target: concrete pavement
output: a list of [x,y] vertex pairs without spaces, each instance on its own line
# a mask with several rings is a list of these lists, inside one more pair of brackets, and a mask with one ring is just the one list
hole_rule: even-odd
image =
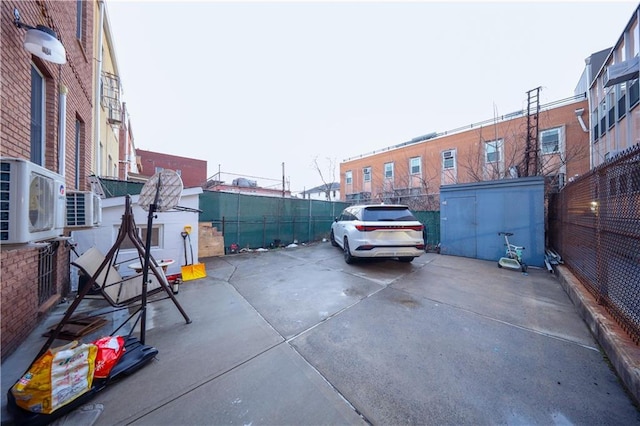
[[[208,277],[183,284],[177,297],[193,323],[187,325],[175,306],[167,300],[149,304],[146,343],[159,349],[159,355],[142,369],[98,393],[90,402],[103,407],[95,425],[319,424],[640,424],[640,413],[618,379],[558,278],[544,270],[530,268],[529,274],[496,268],[496,263],[428,253],[409,264],[392,261],[369,261],[346,265],[339,250],[324,242],[308,246],[205,259]],[[7,423],[6,392],[25,370],[44,342],[41,333],[59,320],[67,306],[61,305],[2,366],[2,423]],[[622,358],[636,356],[632,348]]]

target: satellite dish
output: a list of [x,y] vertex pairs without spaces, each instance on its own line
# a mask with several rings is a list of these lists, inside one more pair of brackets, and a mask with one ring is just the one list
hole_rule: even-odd
[[175,207],[178,203],[182,194],[183,186],[181,178],[175,171],[169,170],[162,170],[154,175],[146,182],[141,191],[139,198],[138,203],[143,210],[149,211],[151,205],[155,203],[155,210],[160,212],[169,210]]

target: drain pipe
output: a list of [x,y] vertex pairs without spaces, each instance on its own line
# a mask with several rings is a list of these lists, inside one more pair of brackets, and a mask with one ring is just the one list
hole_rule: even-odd
[[589,133],[589,129],[587,128],[582,116],[584,112],[584,108],[579,108],[581,109],[576,109],[575,112],[577,119],[584,133]]
[[593,111],[591,95],[592,80],[591,61],[591,57],[587,57],[585,60],[586,73],[587,83],[587,92],[586,92],[590,127],[587,129],[589,132],[589,153],[590,169],[594,168],[594,147],[593,140],[596,136],[591,134],[591,129],[593,125],[592,121],[592,111]]
[[100,113],[101,109],[100,94],[103,55],[102,51],[103,45],[103,37],[104,11],[105,5],[103,0],[99,0],[99,19],[98,34],[97,59],[95,79],[96,83],[95,88],[95,93],[94,116],[93,120],[94,128],[94,137],[95,161],[95,172],[96,176],[101,176],[101,162],[100,139],[100,133],[101,129],[100,120]]
[[58,143],[58,172],[60,175],[65,176],[66,162],[66,113],[66,103],[68,90],[66,86],[60,83],[59,90],[59,126],[58,135],[59,138]]

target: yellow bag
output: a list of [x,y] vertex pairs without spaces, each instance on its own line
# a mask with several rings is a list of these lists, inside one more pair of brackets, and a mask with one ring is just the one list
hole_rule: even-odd
[[97,348],[94,344],[79,344],[76,340],[66,345],[49,350],[34,362],[23,376],[11,389],[19,407],[32,412],[49,414],[74,400],[91,389],[93,378]]

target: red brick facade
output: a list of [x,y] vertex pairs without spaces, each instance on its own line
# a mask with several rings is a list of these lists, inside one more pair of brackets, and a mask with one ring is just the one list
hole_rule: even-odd
[[[410,199],[416,202],[415,209],[439,210],[439,194],[441,185],[499,179],[510,177],[510,167],[517,166],[519,175],[523,176],[523,158],[527,135],[527,117],[522,115],[516,118],[507,119],[450,133],[445,132],[425,141],[403,144],[347,160],[340,164],[340,192],[342,200],[358,202],[367,201],[376,202],[389,201],[406,203]],[[539,174],[555,177],[562,172],[564,179],[587,172],[589,168],[589,134],[583,130],[576,116],[576,110],[581,108],[588,109],[587,99],[540,111],[538,119],[539,131],[560,127],[565,148],[563,154],[539,155],[540,174],[532,169],[528,176]],[[498,170],[489,168],[485,162],[485,142],[502,140],[503,151],[500,155],[502,162]],[[443,153],[447,151],[454,151],[455,158],[452,169],[443,170]],[[393,178],[385,178],[385,164],[393,164]],[[419,164],[419,172],[413,174],[409,171],[412,159]],[[345,180],[349,171],[351,175],[351,185]],[[366,178],[364,169],[371,170]],[[533,148],[539,148],[537,141]]]
[[2,273],[2,279],[0,288],[1,308],[2,358],[14,351],[24,338],[31,332],[38,322],[38,296],[37,292],[38,286],[37,278],[38,262],[38,248],[8,250],[3,248],[0,260],[0,266]]
[[142,167],[140,175],[150,177],[156,173],[156,168],[168,169],[176,171],[180,171],[181,177],[185,188],[192,187],[204,186],[207,179],[207,161],[165,154],[161,153],[136,149],[136,154]]
[[[44,136],[44,167],[64,175],[67,190],[76,189],[76,129],[79,122],[79,154],[81,159],[78,190],[90,190],[87,178],[91,172],[92,139],[93,75],[94,60],[93,47],[93,2],[82,2],[82,39],[76,37],[77,2],[45,0],[41,1],[0,1],[1,56],[0,61],[0,98],[2,126],[0,130],[0,156],[30,159],[31,105],[31,72],[33,64],[44,78],[45,87]],[[17,345],[36,325],[41,314],[55,304],[69,289],[69,250],[61,243],[57,249],[57,262],[54,268],[56,295],[40,303],[38,299],[38,249],[31,246],[1,246],[1,275],[2,355],[3,359],[15,349]],[[14,26],[14,8],[19,11],[21,22],[30,26],[43,25],[55,30],[66,51],[67,63],[59,65],[33,56],[22,47],[26,29]],[[60,93],[66,91],[65,141],[60,141]],[[59,151],[62,145],[65,151],[65,169],[61,170]]]

